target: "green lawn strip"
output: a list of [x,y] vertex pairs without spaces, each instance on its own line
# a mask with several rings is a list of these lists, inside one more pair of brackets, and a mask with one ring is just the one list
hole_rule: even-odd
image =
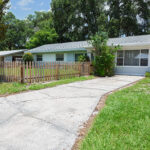
[[49,83],[41,84],[43,83],[36,84],[26,85],[28,84],[14,83],[0,83],[0,95],[3,95],[16,93],[24,91],[33,90],[39,90],[44,88],[53,87],[60,85],[66,84],[74,82],[81,81],[90,80],[96,78],[93,76],[88,76],[86,77],[82,76],[84,77],[77,77],[69,79],[60,80]]
[[150,78],[145,78],[133,86],[119,91],[112,94],[107,98],[106,105],[98,115],[95,120],[92,127],[80,146],[80,150],[149,150],[150,146]]

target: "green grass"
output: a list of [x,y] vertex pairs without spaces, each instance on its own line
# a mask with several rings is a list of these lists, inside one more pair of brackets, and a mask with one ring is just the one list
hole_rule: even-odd
[[149,150],[150,148],[150,78],[145,78],[145,79],[141,81],[135,85],[126,89],[121,90],[111,95],[107,98],[106,105],[100,112],[97,116],[94,122],[92,127],[80,146],[80,150]]
[[95,78],[94,76],[90,76],[84,77],[84,76],[82,77],[77,77],[69,79],[55,81],[50,83],[40,84],[34,84],[30,85],[18,83],[0,83],[0,95],[3,95],[16,93],[24,91],[33,90],[39,90],[44,88],[53,87],[64,84],[66,84],[74,82],[81,81],[90,80]]

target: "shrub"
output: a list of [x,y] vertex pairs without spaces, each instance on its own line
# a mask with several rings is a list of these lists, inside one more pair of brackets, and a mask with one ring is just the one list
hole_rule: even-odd
[[150,77],[150,72],[146,72],[145,75],[145,77]]
[[80,56],[79,57],[79,62],[89,62],[90,60],[91,59],[87,56],[82,55]]
[[30,53],[26,53],[23,55],[23,59],[25,62],[29,62],[34,60],[33,57],[34,56]]
[[95,53],[95,60],[93,62],[94,71],[94,75],[99,76],[105,77],[106,76],[112,76],[114,75],[115,61],[115,54],[117,50],[118,48],[119,50],[119,46],[115,47],[113,45],[111,46],[107,46],[108,37],[107,33],[103,32],[101,33],[96,33],[96,35],[92,37],[91,36],[91,40],[90,42],[93,46],[94,48],[93,53]]

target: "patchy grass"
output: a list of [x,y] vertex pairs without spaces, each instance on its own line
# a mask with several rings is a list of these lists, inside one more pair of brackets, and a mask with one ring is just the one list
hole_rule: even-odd
[[4,95],[16,93],[24,91],[33,90],[39,90],[44,88],[53,87],[64,84],[66,84],[74,82],[81,81],[90,80],[96,78],[93,76],[89,76],[85,77],[77,77],[69,79],[54,81],[54,82],[42,84],[43,83],[29,85],[25,84],[17,83],[0,83],[0,95]]
[[80,147],[80,150],[149,150],[150,148],[150,78],[145,78],[145,79],[139,82],[135,85],[131,87],[124,89],[114,93],[109,96],[106,102],[106,106],[104,108],[97,116],[93,124],[93,125],[88,134],[83,141]]

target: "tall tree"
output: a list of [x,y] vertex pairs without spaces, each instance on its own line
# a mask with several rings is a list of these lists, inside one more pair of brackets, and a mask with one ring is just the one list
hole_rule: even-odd
[[51,4],[54,22],[54,26],[60,38],[59,39],[60,42],[69,41],[77,41],[82,40],[89,39],[91,35],[95,34],[98,30],[98,28],[102,29],[105,25],[106,23],[106,19],[104,11],[105,0],[92,0],[94,1],[88,0],[52,0],[52,4]]
[[32,36],[28,39],[30,40],[26,43],[26,47],[30,49],[31,48],[32,48],[46,44],[56,43],[58,38],[58,36],[54,28],[52,16],[51,12],[35,12],[35,14],[33,15],[29,15],[27,18],[26,23],[27,21],[30,28],[31,26],[33,30],[32,32]]
[[5,13],[5,10],[8,8],[7,5],[9,1],[10,0],[0,0],[0,41],[4,39],[5,34],[6,30],[6,27],[4,23],[3,25],[2,18]]
[[108,19],[109,17],[108,24],[108,29],[109,37],[118,37],[122,35],[130,36],[135,35],[144,34],[148,34],[149,24],[150,15],[149,6],[149,2],[144,0],[129,0],[131,1],[123,0],[108,0],[108,7],[109,5],[108,14]]
[[14,15],[10,12],[8,12],[3,18],[4,23],[9,27],[7,27],[7,31],[5,37],[5,39],[4,40],[0,42],[0,48],[3,50],[5,50],[10,49],[8,50],[16,49],[25,48],[25,44],[27,39],[27,30],[25,22],[22,20],[20,20],[16,19]]
[[150,1],[148,0],[136,0],[138,8],[137,6],[137,9],[138,17],[140,21],[139,22],[139,23],[141,34],[149,34],[150,32]]

